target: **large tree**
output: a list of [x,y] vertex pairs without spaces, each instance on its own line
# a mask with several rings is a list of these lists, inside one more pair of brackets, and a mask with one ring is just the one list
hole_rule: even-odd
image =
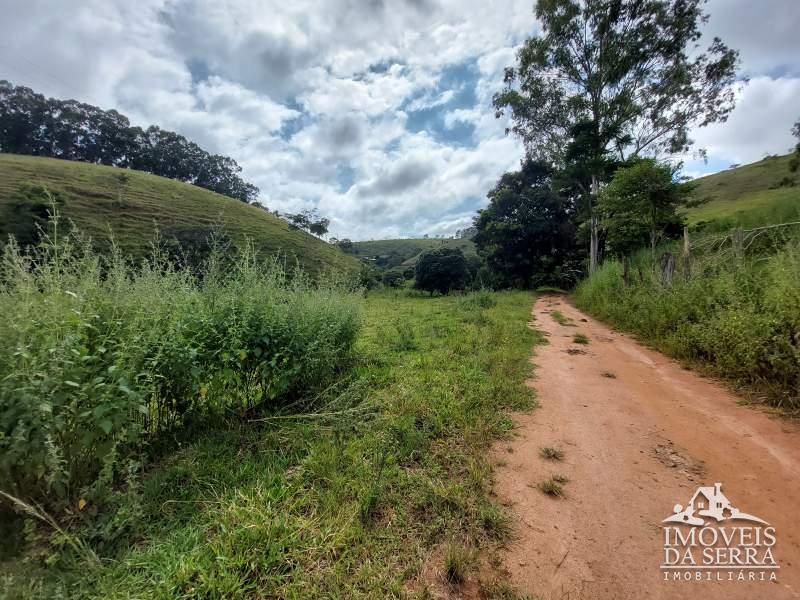
[[485,257],[487,264],[503,286],[526,287],[548,284],[568,286],[574,283],[576,278],[571,265],[575,260],[575,234],[574,219],[575,207],[569,198],[552,190],[552,171],[546,164],[525,160],[520,171],[504,174],[493,189],[488,193],[489,205],[480,211],[475,220],[476,234],[473,238],[480,254]]
[[[542,33],[527,40],[518,53],[518,64],[505,70],[505,88],[493,98],[498,117],[510,109],[512,120],[511,131],[522,139],[530,156],[561,164],[575,124],[589,123],[593,129],[593,163],[597,164],[610,149],[622,160],[645,153],[686,151],[691,144],[689,129],[725,120],[734,106],[734,85],[738,54],[715,37],[704,51],[700,48],[701,28],[708,18],[701,7],[707,0],[538,0],[534,9]],[[599,171],[592,174],[591,197],[596,199],[602,179]],[[593,246],[592,268],[596,262],[596,250]]]
[[800,119],[794,124],[792,130],[792,134],[799,140],[795,147],[794,156],[790,160],[789,166],[790,172],[795,173],[800,165]]
[[428,291],[432,294],[435,290],[445,295],[454,289],[462,289],[466,286],[469,276],[468,264],[462,250],[458,248],[441,247],[423,252],[418,259],[415,268],[415,288]]

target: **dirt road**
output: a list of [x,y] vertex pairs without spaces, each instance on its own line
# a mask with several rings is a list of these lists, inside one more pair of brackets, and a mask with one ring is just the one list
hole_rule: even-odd
[[[523,591],[542,599],[658,599],[662,598],[757,599],[800,598],[800,431],[797,424],[737,404],[737,397],[721,385],[690,372],[673,361],[582,314],[559,296],[541,297],[534,306],[535,326],[547,335],[549,344],[536,348],[534,385],[542,407],[517,417],[517,438],[496,448],[497,478],[495,493],[514,513],[514,539],[502,558],[516,585]],[[665,556],[663,519],[673,514],[676,503],[686,507],[699,485],[713,487],[718,482],[733,507],[767,521],[775,530],[774,557],[779,565],[776,581],[739,581],[738,569],[730,582],[727,570],[700,569],[702,581],[664,581],[664,572],[673,577],[675,571],[660,569]],[[537,486],[555,474],[566,476],[563,499],[547,496]],[[564,451],[563,460],[542,458],[541,447],[552,447]],[[571,320],[572,326],[558,324],[551,314],[555,309]],[[728,519],[718,525],[751,526],[758,523]],[[572,340],[576,332],[587,335],[589,343],[581,346]]]

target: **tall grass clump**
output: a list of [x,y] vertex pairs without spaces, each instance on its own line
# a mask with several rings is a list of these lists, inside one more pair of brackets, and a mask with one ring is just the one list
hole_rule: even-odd
[[248,411],[276,409],[326,384],[349,354],[358,330],[358,295],[336,283],[313,283],[299,274],[289,278],[278,261],[261,262],[249,247],[230,258],[213,252],[201,278],[175,267],[155,248],[150,259],[134,267],[117,252],[101,257],[75,235],[59,237],[57,216],[51,232],[34,252],[25,255],[13,241],[5,246],[0,273],[0,450],[0,489],[14,496],[59,510],[69,504],[100,503],[120,476],[140,468],[154,443],[190,424],[244,414]]
[[634,332],[660,349],[674,356],[697,364],[714,374],[763,390],[771,404],[793,410],[800,407],[800,241],[790,239],[771,253],[751,255],[738,260],[730,256],[713,257],[695,262],[688,282],[677,271],[671,287],[665,287],[654,271],[647,252],[634,258],[629,287],[623,285],[621,263],[609,260],[594,275],[579,286],[575,295],[579,306],[621,328]]

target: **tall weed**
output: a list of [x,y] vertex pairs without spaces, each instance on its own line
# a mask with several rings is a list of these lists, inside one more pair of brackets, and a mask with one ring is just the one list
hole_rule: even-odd
[[116,251],[103,258],[74,235],[59,237],[57,218],[52,231],[32,254],[25,254],[13,242],[6,245],[0,268],[0,407],[0,479],[5,492],[61,510],[67,504],[101,503],[113,482],[138,467],[153,443],[161,439],[164,432],[177,430],[193,422],[257,409],[272,409],[321,387],[334,375],[354,343],[359,324],[357,294],[337,281],[314,283],[299,275],[289,278],[276,260],[260,262],[251,248],[244,248],[230,261],[212,253],[201,281],[170,263],[157,247],[147,262],[133,267]]
[[700,262],[687,282],[677,272],[672,287],[664,287],[644,254],[634,258],[630,286],[626,288],[622,280],[622,267],[618,261],[609,261],[577,288],[575,296],[579,306],[619,327],[634,332],[674,356],[701,364],[715,374],[765,390],[771,404],[792,409],[800,408],[800,242],[793,239],[772,254],[750,256],[740,262],[730,257]]

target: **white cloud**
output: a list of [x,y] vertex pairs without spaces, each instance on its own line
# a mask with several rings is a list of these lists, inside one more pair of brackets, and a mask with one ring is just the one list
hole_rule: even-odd
[[693,135],[696,147],[705,148],[710,156],[733,163],[746,163],[760,160],[766,153],[786,153],[796,142],[790,132],[792,125],[800,116],[800,78],[785,78],[755,77],[738,93],[737,106],[726,123],[715,124],[695,131]]
[[[332,219],[332,234],[357,238],[447,233],[468,225],[475,208],[503,171],[516,167],[523,151],[520,142],[503,134],[507,121],[496,119],[490,102],[524,37],[534,32],[533,0],[500,0],[490,3],[473,0],[296,0],[289,2],[250,0],[89,0],[79,3],[30,0],[6,7],[0,26],[0,76],[55,97],[71,97],[126,113],[137,125],[155,124],[178,131],[212,151],[232,156],[243,166],[244,176],[262,188],[262,201],[271,208],[294,211],[315,206]],[[744,0],[710,0],[711,31],[741,50],[746,71],[753,77],[728,123],[694,132],[697,142],[720,160],[743,162],[786,149],[791,143],[788,127],[800,115],[797,26],[799,4],[794,0],[753,3]],[[442,83],[449,66],[468,74],[461,81]],[[425,109],[433,115],[420,132],[413,112]],[[464,131],[457,124],[472,125],[471,140],[454,139]],[[470,106],[459,101],[464,91],[475,100]]]

